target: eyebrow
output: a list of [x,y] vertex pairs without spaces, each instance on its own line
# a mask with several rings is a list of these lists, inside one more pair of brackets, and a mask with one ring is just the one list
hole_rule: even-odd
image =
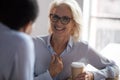
[[58,14],[54,14],[50,13],[50,15],[56,15],[60,17],[66,17],[73,18],[71,17],[66,15],[64,16],[59,16]]

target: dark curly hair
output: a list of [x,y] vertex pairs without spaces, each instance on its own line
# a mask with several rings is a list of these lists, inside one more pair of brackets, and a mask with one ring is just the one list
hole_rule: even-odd
[[38,5],[36,0],[0,0],[0,22],[1,22],[6,25],[10,28],[15,30],[19,30],[21,28],[29,22],[31,21],[34,22],[38,14]]

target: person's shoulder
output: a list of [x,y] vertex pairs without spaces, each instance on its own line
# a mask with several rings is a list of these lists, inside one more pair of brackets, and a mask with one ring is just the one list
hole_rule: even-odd
[[78,41],[74,43],[73,47],[77,48],[78,50],[78,48],[81,49],[85,50],[88,49],[88,42],[84,41]]
[[28,44],[33,45],[33,43],[32,39],[29,35],[22,32],[13,32],[12,36],[14,40],[17,44],[21,45],[24,44],[22,45]]
[[82,46],[88,46],[88,42],[87,41],[79,40],[80,41],[76,42],[77,45]]
[[49,37],[48,35],[45,35],[41,36],[33,37],[34,44],[35,43],[45,43],[46,44]]
[[48,35],[39,35],[41,36],[37,36],[33,37],[35,36],[32,37],[34,41],[35,40],[40,40],[44,39],[44,40],[48,38],[50,36]]

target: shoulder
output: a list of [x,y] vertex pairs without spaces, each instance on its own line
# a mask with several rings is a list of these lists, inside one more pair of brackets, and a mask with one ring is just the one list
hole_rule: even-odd
[[18,34],[13,35],[16,42],[15,41],[16,51],[18,54],[17,53],[18,57],[21,57],[22,55],[22,59],[25,59],[26,57],[26,61],[30,56],[31,59],[31,56],[34,60],[33,56],[34,58],[34,44],[32,38],[28,35],[24,33],[20,32],[18,32]]
[[[34,46],[35,47],[35,53],[36,53],[36,55],[39,55],[42,54],[45,55],[46,53],[48,53],[47,49],[48,50],[48,47],[47,47],[48,36],[39,36],[39,37],[35,37],[33,38]],[[46,51],[47,51],[47,52]],[[44,54],[43,53],[44,53]]]
[[79,42],[74,42],[74,45],[79,47],[88,48],[88,42],[84,41],[77,41]]
[[20,46],[33,46],[33,42],[31,37],[28,35],[24,33],[20,32],[12,32],[12,35],[11,35],[14,40],[12,41],[16,42],[14,43]]
[[45,44],[43,45],[47,44],[47,43],[49,36],[39,36],[37,37],[33,37],[33,40],[34,44]]

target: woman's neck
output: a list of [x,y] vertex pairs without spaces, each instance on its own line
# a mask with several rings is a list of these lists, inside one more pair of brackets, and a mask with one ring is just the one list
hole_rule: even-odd
[[56,37],[52,36],[50,42],[55,52],[59,55],[64,51],[67,45],[69,38],[65,37]]

